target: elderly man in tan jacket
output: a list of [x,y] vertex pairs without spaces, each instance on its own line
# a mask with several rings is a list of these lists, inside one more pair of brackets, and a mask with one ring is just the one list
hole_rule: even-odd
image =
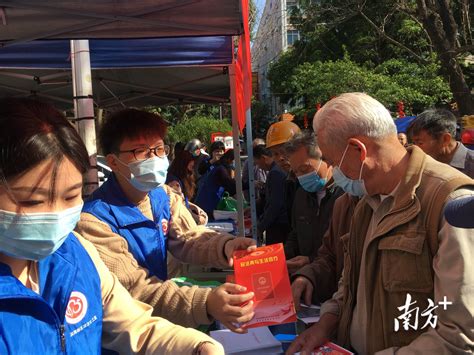
[[389,113],[381,103],[363,93],[347,93],[329,101],[315,116],[313,124],[323,156],[334,168],[333,175],[336,183],[350,194],[362,197],[355,209],[349,234],[343,241],[345,254],[344,269],[337,292],[322,307],[320,321],[300,335],[288,350],[289,354],[300,350],[309,351],[322,344],[330,338],[336,339],[339,344],[363,354],[471,354],[474,348],[474,277],[473,270],[474,230],[452,227],[444,219],[442,212],[446,202],[464,196],[474,196],[474,181],[451,167],[434,160],[417,147],[406,149],[399,143],[394,123]]
[[133,109],[126,109],[107,116],[99,135],[102,149],[113,172],[109,178],[85,203],[77,229],[80,234],[94,244],[106,266],[114,273],[133,297],[152,306],[155,314],[183,326],[194,326],[211,323],[215,318],[233,331],[244,332],[236,323],[244,323],[253,317],[253,293],[238,285],[227,283],[213,290],[194,287],[178,287],[173,281],[167,281],[166,255],[168,250],[180,261],[208,266],[225,267],[231,266],[233,250],[254,248],[254,240],[246,238],[235,238],[228,234],[219,233],[197,224],[186,207],[182,196],[164,184],[168,166],[167,154],[170,150],[163,142],[166,132],[166,123],[158,115]]

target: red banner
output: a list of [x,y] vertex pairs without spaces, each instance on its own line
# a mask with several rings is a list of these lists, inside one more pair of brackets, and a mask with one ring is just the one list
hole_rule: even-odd
[[237,59],[235,63],[236,97],[239,128],[241,132],[245,126],[246,118],[246,111],[250,109],[251,104],[252,82],[251,60],[250,45],[250,38],[248,16],[248,0],[242,0],[243,30],[243,32],[239,40]]

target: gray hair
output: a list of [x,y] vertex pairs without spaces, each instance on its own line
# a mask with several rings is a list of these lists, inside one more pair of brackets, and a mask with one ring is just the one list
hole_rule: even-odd
[[359,136],[363,136],[375,139],[380,139],[388,136],[397,134],[397,130],[394,121],[389,112],[379,101],[364,93],[354,92],[356,93],[345,93],[327,102],[316,114],[313,121],[313,127],[319,138],[334,145],[341,150],[347,145],[347,140],[352,137]]
[[299,150],[301,147],[305,147],[308,154],[310,158],[317,159],[321,159],[321,152],[317,144],[316,139],[314,132],[301,132],[303,133],[298,133],[293,136],[285,145],[285,150],[287,154],[292,154]]
[[455,115],[451,112],[445,109],[430,109],[423,112],[416,117],[409,126],[407,131],[410,137],[417,135],[423,130],[424,130],[431,136],[437,140],[443,133],[449,133],[454,140],[456,136],[457,120]]

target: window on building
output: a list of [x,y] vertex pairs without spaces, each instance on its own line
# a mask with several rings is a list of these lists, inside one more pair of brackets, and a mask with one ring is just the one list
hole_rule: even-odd
[[298,7],[296,2],[290,2],[288,1],[286,5],[287,13],[287,17],[289,18],[291,17],[293,13],[297,8]]
[[287,44],[288,46],[292,46],[296,41],[300,39],[300,35],[298,30],[288,30],[287,33]]

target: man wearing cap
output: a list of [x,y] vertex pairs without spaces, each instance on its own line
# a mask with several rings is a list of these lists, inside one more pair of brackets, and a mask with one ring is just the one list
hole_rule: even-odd
[[294,123],[288,120],[282,120],[271,125],[267,131],[266,142],[266,146],[272,153],[273,158],[275,162],[287,175],[284,189],[283,196],[285,203],[288,222],[290,225],[291,223],[293,203],[296,192],[299,185],[295,174],[291,172],[291,167],[285,151],[285,144],[296,134],[301,133],[300,128]]
[[198,181],[200,179],[201,175],[198,170],[202,162],[210,158],[209,156],[204,149],[205,148],[204,144],[202,144],[200,140],[195,138],[196,139],[192,139],[186,144],[184,149],[192,154],[195,160],[194,166],[194,170],[196,178]]

